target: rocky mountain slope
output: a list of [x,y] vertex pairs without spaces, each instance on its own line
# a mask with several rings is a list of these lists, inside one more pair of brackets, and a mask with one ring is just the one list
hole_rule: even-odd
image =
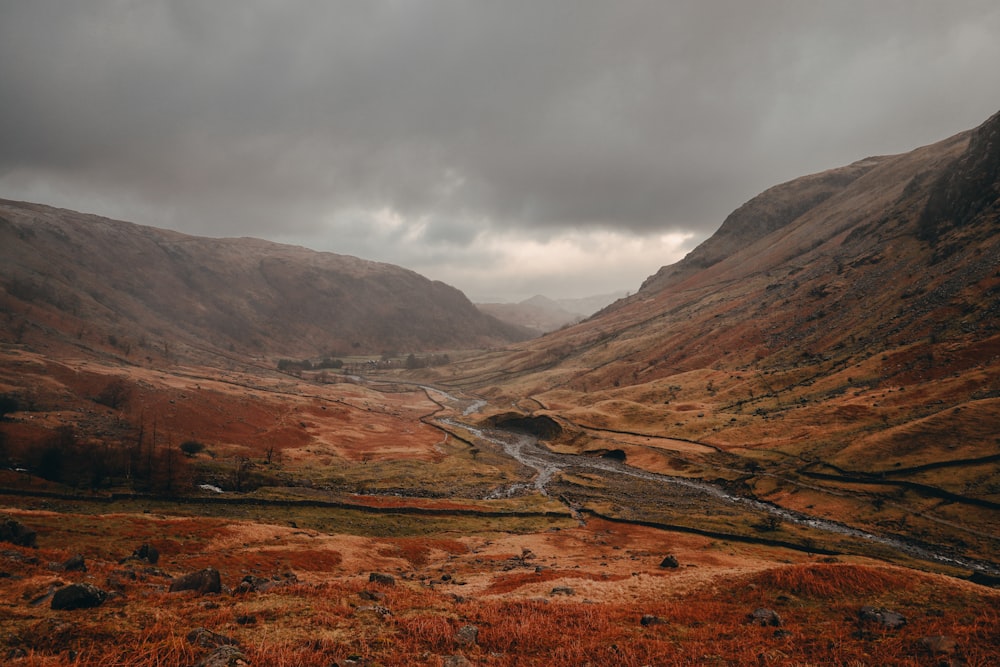
[[[906,154],[875,157],[773,187],[734,211],[716,234],[675,265],[664,267],[635,294],[584,322],[500,354],[487,355],[452,368],[451,382],[509,406],[515,400],[521,412],[561,424],[564,445],[578,450],[617,451],[632,463],[668,472],[740,479],[760,494],[793,507],[818,502],[803,480],[819,475],[879,481],[869,492],[906,494],[907,485],[923,485],[912,507],[928,507],[950,494],[993,506],[1000,501],[997,470],[1000,398],[1000,117],[999,113],[977,128]],[[662,453],[687,441],[719,455],[681,458]],[[1000,527],[994,512],[964,519]],[[960,510],[953,506],[940,521],[954,520]],[[777,474],[796,484],[776,483]]]
[[255,355],[288,355],[300,357],[436,350],[494,345],[525,338],[524,332],[480,313],[459,290],[398,267],[258,240],[201,238],[33,204],[1,201],[0,208],[0,293],[6,320],[2,335],[5,342],[30,342],[109,350],[133,359],[200,349]]

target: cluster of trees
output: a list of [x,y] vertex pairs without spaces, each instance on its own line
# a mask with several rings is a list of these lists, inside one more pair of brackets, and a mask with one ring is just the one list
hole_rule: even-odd
[[435,354],[424,357],[418,357],[412,353],[408,355],[405,363],[406,369],[415,369],[445,365],[450,364],[450,358],[448,354]]
[[343,361],[332,358],[325,358],[315,363],[308,359],[302,360],[280,359],[277,364],[277,368],[284,372],[296,372],[316,370],[335,369],[341,369],[343,366]]
[[93,490],[116,487],[127,487],[135,491],[172,495],[190,487],[193,479],[192,472],[185,456],[188,450],[157,439],[155,425],[150,433],[144,426],[140,426],[129,441],[96,440],[83,440],[72,425],[65,425],[56,429],[43,442],[13,451],[9,445],[0,449],[7,466],[25,469],[33,475],[74,488],[88,488]]

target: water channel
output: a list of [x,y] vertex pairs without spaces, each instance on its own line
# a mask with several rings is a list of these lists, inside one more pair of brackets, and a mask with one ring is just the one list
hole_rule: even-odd
[[1000,568],[994,564],[942,553],[929,546],[899,537],[876,534],[833,521],[807,515],[751,498],[735,495],[716,485],[706,482],[645,471],[613,460],[579,455],[554,453],[541,446],[536,437],[528,434],[497,429],[481,429],[449,419],[440,419],[440,424],[464,429],[477,438],[497,446],[507,455],[535,472],[532,482],[509,485],[494,490],[487,498],[504,498],[533,492],[548,495],[547,487],[555,474],[568,469],[594,470],[682,488],[688,492],[701,493],[713,500],[738,505],[744,508],[773,516],[790,523],[881,545],[916,558],[945,565],[964,568],[994,576],[1000,576]]

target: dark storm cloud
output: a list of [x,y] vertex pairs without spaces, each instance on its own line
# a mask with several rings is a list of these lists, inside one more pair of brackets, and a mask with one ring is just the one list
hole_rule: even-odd
[[229,2],[114,0],[66,2],[0,0],[0,196],[40,195],[52,203],[213,235],[283,236],[345,252],[376,251],[400,238],[436,248],[394,246],[375,258],[402,263],[480,242],[495,229],[555,237],[565,230],[610,229],[633,235],[686,231],[701,239],[741,202],[778,181],[882,152],[904,151],[974,125],[1000,107],[996,63],[1000,61],[1000,10],[992,0],[838,2],[463,2]]

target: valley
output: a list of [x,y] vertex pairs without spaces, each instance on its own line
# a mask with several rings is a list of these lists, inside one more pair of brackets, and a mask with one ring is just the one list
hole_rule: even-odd
[[481,311],[458,290],[394,266],[251,239],[199,238],[24,202],[0,202],[2,328],[0,343],[0,659],[20,665],[248,665],[552,665],[993,665],[1000,654],[1000,205],[1000,113],[979,127],[909,153],[874,157],[772,187],[734,211],[716,233],[679,262],[656,271],[638,291],[575,323],[507,312],[508,323]]

